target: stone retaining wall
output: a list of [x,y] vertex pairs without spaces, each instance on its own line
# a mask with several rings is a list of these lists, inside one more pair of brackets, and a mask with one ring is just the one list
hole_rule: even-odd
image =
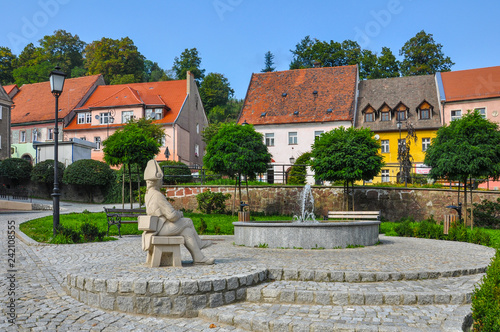
[[[412,216],[417,220],[422,220],[433,215],[436,220],[443,220],[445,214],[456,214],[455,210],[451,210],[445,206],[457,204],[457,191],[448,189],[408,188],[393,188],[364,186],[355,188],[355,210],[380,210],[383,217],[388,220],[394,221],[404,217]],[[249,186],[251,211],[263,212],[267,214],[298,214],[298,203],[303,187],[299,186]],[[234,187],[228,186],[167,186],[167,195],[174,200],[174,207],[197,211],[196,195],[205,191],[220,192],[234,194]],[[342,210],[343,188],[339,187],[312,187],[314,197],[316,214],[324,215],[333,210]],[[476,204],[483,200],[496,201],[500,195],[499,191],[474,191],[473,200]],[[248,203],[246,190],[242,190],[243,200]],[[227,208],[231,209],[232,197],[227,203]],[[459,199],[463,201],[463,191]]]

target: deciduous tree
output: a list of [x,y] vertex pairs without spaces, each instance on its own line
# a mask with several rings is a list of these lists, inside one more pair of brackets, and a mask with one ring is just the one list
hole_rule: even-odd
[[234,91],[230,86],[228,79],[223,75],[219,73],[210,73],[206,75],[201,84],[199,89],[200,97],[203,103],[206,113],[209,114],[214,107],[219,106],[225,106],[233,95]]
[[5,47],[0,47],[0,85],[5,85],[12,84],[14,81],[13,72],[14,68],[14,64],[16,57],[9,48]]
[[[373,179],[380,171],[383,165],[383,158],[379,153],[380,145],[378,141],[373,138],[373,132],[368,128],[362,128],[358,129],[351,127],[347,128],[341,127],[323,134],[314,142],[312,149],[312,157],[311,166],[315,173],[316,179],[333,182],[340,181],[344,183],[345,192],[347,192],[349,183],[361,180],[367,181]],[[347,194],[344,198],[347,205],[345,208],[348,209]],[[352,208],[354,209],[354,200]]]
[[439,72],[443,72],[450,71],[454,64],[449,57],[445,56],[442,50],[443,45],[434,41],[432,34],[428,34],[423,30],[422,30],[404,44],[399,54],[404,57],[401,63],[401,72],[403,76],[423,75],[432,74]]
[[204,77],[205,69],[201,69],[201,59],[196,48],[192,48],[190,49],[186,49],[181,53],[180,57],[175,57],[173,66],[172,70],[173,70],[175,74],[177,79],[186,79],[186,74],[189,70],[194,76],[194,78],[198,85],[199,86]]

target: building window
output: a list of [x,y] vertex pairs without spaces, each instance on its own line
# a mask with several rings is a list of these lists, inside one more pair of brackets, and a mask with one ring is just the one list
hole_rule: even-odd
[[274,146],[274,133],[266,133],[265,136],[265,145],[268,146]]
[[122,123],[127,123],[129,120],[134,118],[133,111],[122,111]]
[[21,131],[20,134],[20,143],[26,143],[26,133],[25,131]]
[[40,134],[39,133],[37,129],[33,129],[32,134],[32,142],[39,141]]
[[374,113],[365,113],[365,122],[374,122]]
[[381,152],[384,153],[389,153],[389,140],[381,140]]
[[322,131],[315,131],[314,136],[315,134],[315,140],[319,138],[324,132],[325,131],[320,130]]
[[429,138],[422,138],[422,151],[426,151],[429,147],[431,142],[431,139]]
[[100,150],[101,148],[101,138],[99,137],[94,137],[94,141],[96,145],[96,150]]
[[200,127],[198,123],[196,125],[196,133],[199,134],[200,132]]
[[381,121],[389,121],[391,120],[390,116],[390,112],[381,112]]
[[406,147],[406,139],[398,139],[398,150],[399,148],[401,152],[405,151]]
[[80,137],[80,139],[86,141],[86,137],[84,136],[85,137]]
[[384,182],[390,182],[390,179],[389,170],[386,169],[381,171],[381,181]]
[[158,120],[162,119],[163,115],[163,109],[159,108],[155,109],[146,109],[146,118],[149,119]]
[[2,115],[4,110],[4,108],[7,113],[7,108],[3,106],[0,106],[0,120],[2,120],[2,116],[4,115]]
[[[1,134],[0,137],[0,150],[2,148],[1,141]],[[1,112],[1,108],[0,110]]]
[[406,111],[397,111],[397,121],[405,121],[406,119]]
[[106,124],[110,123],[110,119],[111,115],[108,111],[107,113],[100,113],[100,117],[99,118],[100,120],[100,124]]
[[199,155],[199,145],[197,144],[195,144],[195,157],[198,157]]
[[476,108],[476,111],[477,109],[484,120],[486,117],[486,109],[484,108]]
[[297,145],[298,143],[298,141],[297,132],[289,132],[288,135],[288,139],[289,145]]
[[53,128],[49,128],[48,131],[48,135],[47,139],[49,140],[53,140],[54,138],[54,130]]
[[91,123],[91,113],[89,112],[81,112],[83,113],[78,113],[78,119],[77,123],[80,124]]
[[420,112],[420,119],[424,120],[426,119],[430,119],[430,109],[421,109]]
[[451,121],[457,120],[461,118],[461,110],[452,110],[451,113]]

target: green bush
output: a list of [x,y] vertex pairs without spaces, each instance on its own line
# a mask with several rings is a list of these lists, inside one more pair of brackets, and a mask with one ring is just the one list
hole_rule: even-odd
[[302,165],[306,165],[310,163],[311,157],[311,152],[306,152],[297,158],[295,164],[298,166],[292,166],[289,175],[288,180],[288,184],[293,185],[306,185],[306,177],[307,173],[306,166],[300,166]]
[[[50,193],[52,186],[54,182],[54,160],[47,160],[38,163],[32,168],[31,175],[31,181],[39,183],[44,184]],[[62,162],[58,162],[58,183],[63,183],[63,177],[64,171],[66,167]]]
[[81,226],[81,233],[84,240],[84,242],[94,242],[95,240],[100,241],[102,241],[106,233],[106,232],[102,231],[99,231],[99,228],[95,224],[88,222],[84,222]]
[[225,213],[226,209],[226,205],[225,204],[226,200],[232,196],[230,194],[214,193],[210,191],[205,192],[201,193],[196,196],[198,204],[198,209],[204,213],[209,214],[213,212],[218,213]]
[[0,164],[0,175],[3,179],[4,183],[9,183],[13,185],[17,185],[22,182],[26,182],[30,180],[32,168],[32,165],[27,161],[23,159],[19,158],[10,158],[3,160]]
[[416,236],[421,238],[436,239],[441,239],[444,237],[443,230],[443,226],[440,225],[436,223],[432,216],[428,219],[424,220],[417,224],[417,226],[415,230],[416,234]]
[[178,184],[192,182],[193,178],[189,167],[185,164],[179,161],[163,161],[158,164],[162,169],[164,173],[164,183],[173,185]]
[[458,222],[453,224],[450,228],[448,233],[447,240],[454,241],[464,242],[468,242],[468,228],[464,225]]
[[489,267],[479,286],[475,286],[475,290],[472,296],[472,316],[474,323],[473,327],[474,331],[500,331],[500,249],[497,249],[496,254],[493,258]]
[[500,198],[497,198],[497,201],[495,202],[484,200],[480,203],[474,203],[474,224],[478,226],[496,228],[500,228]]
[[407,219],[403,221],[394,228],[394,230],[398,235],[399,236],[407,237],[411,237],[415,236],[415,233],[412,224],[411,220]]
[[93,202],[93,192],[97,186],[103,189],[109,189],[111,184],[113,183],[116,178],[114,173],[107,164],[96,160],[88,159],[84,159],[82,160],[78,160],[67,167],[64,173],[63,180],[64,183],[73,185],[80,186],[87,192],[90,202]]
[[68,244],[77,243],[81,242],[81,233],[73,228],[64,226],[63,224],[59,224],[59,225],[56,230],[56,235],[50,242],[50,243],[57,244]]

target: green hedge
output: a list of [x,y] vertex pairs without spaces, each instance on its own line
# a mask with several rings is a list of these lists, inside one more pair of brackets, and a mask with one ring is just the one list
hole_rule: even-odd
[[479,286],[476,286],[472,298],[472,316],[474,321],[473,326],[473,331],[500,331],[500,249],[497,249],[496,254],[493,258],[485,276],[483,278]]

